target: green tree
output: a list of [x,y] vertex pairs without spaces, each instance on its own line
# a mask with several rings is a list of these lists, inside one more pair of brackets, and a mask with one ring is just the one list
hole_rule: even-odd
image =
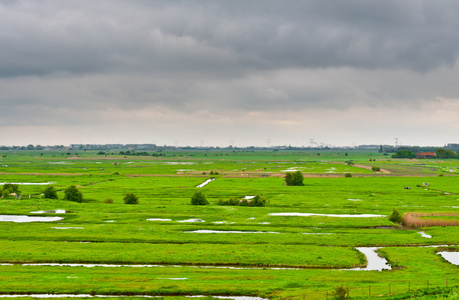
[[393,156],[392,154],[392,158],[415,158],[416,154],[412,152],[407,150],[397,151]]
[[123,199],[124,203],[127,204],[138,204],[138,199],[140,198],[133,193],[129,192],[130,193],[126,193],[125,197]]
[[65,192],[64,200],[76,202],[81,203],[83,202],[83,196],[82,194],[75,185],[73,185],[65,189],[64,194]]
[[455,158],[456,156],[456,155],[453,151],[449,150],[446,150],[442,148],[440,148],[435,151],[437,157],[442,159]]
[[44,189],[43,194],[44,198],[49,199],[58,199],[57,191],[55,189],[53,185],[49,185]]
[[393,212],[392,213],[389,217],[389,219],[390,221],[395,223],[402,224],[403,222],[403,217],[401,213],[395,208],[393,208]]
[[209,203],[206,198],[204,194],[200,191],[196,191],[191,198],[191,204],[194,205],[208,205]]
[[304,178],[300,170],[295,172],[287,172],[285,176],[285,185],[290,186],[303,186],[303,180]]

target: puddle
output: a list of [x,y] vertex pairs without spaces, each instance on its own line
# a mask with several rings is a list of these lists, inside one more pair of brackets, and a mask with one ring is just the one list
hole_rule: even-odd
[[426,238],[432,238],[432,236],[425,233],[426,232],[420,231],[422,232],[416,232],[419,234],[423,237]]
[[255,198],[255,196],[245,196],[243,199],[247,200]]
[[257,224],[264,225],[269,225],[272,223],[266,222],[260,222]]
[[103,222],[111,223],[114,223],[116,221],[112,220],[107,220]]
[[17,265],[34,267],[35,266],[61,267],[81,267],[92,268],[96,267],[109,268],[119,268],[123,267],[132,268],[162,268],[166,267],[177,268],[185,268],[220,269],[243,270],[262,270],[266,269],[273,270],[301,270],[306,268],[288,267],[239,267],[227,266],[205,265],[142,265],[133,265],[125,264],[121,265],[111,264],[96,264],[74,263],[26,263],[22,264],[4,263],[0,263],[0,266],[12,266]]
[[390,270],[391,266],[387,264],[387,260],[386,259],[379,256],[376,252],[376,250],[382,248],[380,247],[357,247],[354,249],[356,249],[365,255],[367,260],[367,265],[365,268],[361,268],[347,269],[350,270],[354,270],[375,271]]
[[194,162],[161,162],[168,165],[193,165],[196,163]]
[[23,185],[47,185],[54,184],[53,182],[39,183],[27,183],[11,182],[3,182],[1,183],[0,184],[1,185],[7,184],[10,183],[8,184]]
[[215,221],[217,222],[211,222],[214,224],[235,224],[235,222],[220,221]]
[[53,229],[67,230],[68,229],[85,229],[82,227],[50,227]]
[[209,179],[197,186],[195,187],[199,188],[203,187],[209,183],[215,180],[215,178],[210,178],[212,179]]
[[459,265],[459,252],[451,252],[444,251],[436,253],[440,255],[441,255],[444,259],[451,263],[455,265]]
[[147,221],[173,221],[170,219],[166,219],[154,218],[150,218],[152,219],[147,219]]
[[[17,298],[21,297],[28,298],[109,298],[107,297],[114,298],[129,298],[134,297],[147,298],[163,298],[174,297],[172,296],[165,296],[137,295],[101,295],[79,294],[7,294],[1,295],[0,293],[0,298]],[[256,297],[248,296],[226,296],[204,295],[188,295],[187,298],[198,298],[211,297],[221,299],[246,300],[270,300],[267,298]]]
[[386,217],[385,215],[365,214],[353,214],[355,215],[349,214],[325,214],[305,213],[270,213],[267,215],[276,216],[299,216],[301,217],[318,216],[336,217],[343,218],[362,218],[381,217]]
[[346,199],[349,201],[362,201],[362,199]]
[[176,221],[182,223],[186,223],[191,222],[189,223],[198,222],[205,222],[204,220],[198,219],[188,219],[186,220]]
[[66,212],[67,211],[62,209],[59,209],[55,210],[46,210],[48,211],[43,210],[31,212],[29,213],[33,214],[46,214],[44,213],[53,214],[65,214]]
[[300,234],[311,235],[330,235],[334,233],[302,233]]
[[253,233],[267,233],[276,234],[280,234],[280,232],[273,232],[255,231],[231,231],[213,230],[197,230],[193,231],[183,231],[186,233],[234,233],[238,234]]
[[32,217],[24,215],[0,215],[0,222],[13,222],[17,223],[38,222],[50,222],[59,221],[65,219],[62,217]]
[[167,280],[186,280],[190,278],[158,278],[156,279]]

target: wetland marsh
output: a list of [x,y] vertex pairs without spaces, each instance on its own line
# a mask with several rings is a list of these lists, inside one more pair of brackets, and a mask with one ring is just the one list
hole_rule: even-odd
[[[412,289],[423,288],[428,279],[431,288],[458,285],[458,266],[436,253],[457,253],[459,230],[457,226],[403,227],[390,221],[388,217],[395,207],[402,213],[415,212],[453,219],[459,211],[459,179],[449,169],[459,166],[459,160],[427,160],[391,159],[381,153],[352,151],[347,153],[295,151],[263,151],[198,150],[194,151],[171,151],[160,157],[128,157],[116,154],[101,156],[92,151],[68,155],[55,151],[3,151],[0,160],[0,183],[29,183],[18,186],[23,199],[13,196],[0,199],[0,264],[0,295],[22,294],[160,296],[181,297],[193,295],[246,296],[275,299],[290,297],[301,299],[323,299],[338,286],[349,286],[351,298],[367,299],[369,284],[374,293],[389,298],[388,283],[392,285],[391,294],[404,294],[409,281]],[[268,201],[266,207],[228,206],[217,205],[218,200],[232,197],[247,201],[254,195],[264,195]],[[283,176],[288,170],[301,170],[304,175],[304,186],[285,186]],[[84,203],[64,201],[64,189],[74,184],[83,193]],[[191,206],[190,198],[197,190],[203,191],[210,205]],[[52,183],[59,199],[43,199],[44,183]],[[128,205],[122,201],[126,193],[133,193],[139,197],[139,205]],[[373,267],[371,255],[383,262],[381,267]],[[386,173],[371,172],[371,166],[380,166]],[[357,166],[345,164],[352,159]],[[345,178],[345,173],[352,173],[352,178]]]

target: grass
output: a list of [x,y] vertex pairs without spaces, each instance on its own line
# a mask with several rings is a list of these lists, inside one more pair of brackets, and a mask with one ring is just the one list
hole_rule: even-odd
[[[412,290],[432,291],[441,288],[444,293],[455,294],[445,290],[445,279],[450,285],[457,285],[457,267],[445,261],[435,252],[439,249],[416,247],[422,245],[458,245],[459,227],[444,227],[442,222],[456,222],[459,188],[457,175],[442,170],[456,168],[458,160],[396,160],[377,152],[349,151],[345,152],[284,150],[278,151],[232,151],[215,149],[211,151],[166,151],[162,157],[143,157],[114,155],[100,156],[93,151],[63,152],[34,151],[0,152],[0,182],[53,182],[60,199],[54,200],[40,198],[43,186],[21,186],[22,200],[0,199],[0,214],[34,215],[32,211],[65,209],[64,220],[54,223],[14,223],[0,222],[0,263],[43,262],[138,264],[162,264],[156,268],[101,268],[0,265],[0,293],[68,293],[152,295],[248,295],[274,298],[323,299],[339,286],[349,287],[352,299],[366,299],[371,285],[371,293],[388,299],[406,296],[409,283]],[[277,212],[295,212],[325,214],[367,214],[390,215],[394,207],[407,216],[415,210],[423,224],[415,230],[403,228],[389,221],[387,217],[371,218],[338,218],[322,216],[300,217],[270,216]],[[356,246],[378,246],[380,255],[385,256],[394,268],[389,271],[350,271],[340,270],[365,264],[364,256],[355,250]],[[269,201],[268,207],[228,207],[216,205],[218,199],[263,194]],[[304,187],[285,187],[281,175],[285,170],[299,169],[305,174]],[[84,204],[63,201],[63,190],[70,185],[78,185],[86,200]],[[211,205],[200,207],[190,205],[190,198],[196,190],[202,190]],[[377,166],[392,173],[375,175],[370,170],[344,164],[349,160],[368,167]],[[139,196],[139,205],[124,205],[123,198],[128,191]],[[242,231],[271,233],[224,233],[218,234],[188,233],[195,230]],[[210,177],[210,171],[217,171],[216,180],[199,189],[195,187]],[[196,268],[203,265],[249,267],[253,269]],[[193,223],[178,222],[198,217],[205,222]],[[417,234],[420,229],[433,237],[428,239]],[[152,218],[168,219],[172,221],[147,221]],[[300,269],[272,269],[280,266]],[[353,178],[345,178],[344,173],[352,173]],[[54,227],[69,227],[74,229],[58,229]]]

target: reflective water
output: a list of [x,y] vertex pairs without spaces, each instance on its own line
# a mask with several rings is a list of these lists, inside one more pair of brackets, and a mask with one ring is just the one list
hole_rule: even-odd
[[214,230],[196,230],[194,231],[185,231],[185,233],[235,233],[239,234],[248,233],[265,233],[280,234],[280,232],[273,232],[255,231],[232,231]]
[[426,238],[432,238],[432,236],[425,233],[426,232],[420,231],[422,232],[416,232],[419,234],[423,237]]
[[[127,298],[133,297],[150,298],[167,298],[170,296],[162,296],[140,295],[101,295],[79,294],[38,294],[16,295],[6,294],[4,295],[0,295],[0,298],[17,298],[21,297],[38,298],[108,298],[106,297],[116,298],[120,297]],[[221,299],[246,300],[269,300],[266,298],[245,296],[218,296],[210,295],[211,297]],[[188,295],[187,298],[196,298],[209,297],[208,295]]]
[[178,221],[176,222],[185,223],[192,222],[190,223],[197,222],[204,222],[206,221],[199,219],[194,218],[190,219]]
[[436,253],[440,255],[444,258],[444,259],[451,263],[455,265],[459,265],[459,252],[448,252],[445,251],[441,252]]
[[62,209],[58,209],[54,210],[46,210],[48,211],[43,210],[31,212],[29,213],[34,214],[43,214],[47,213],[52,214],[50,213],[61,214],[65,214],[66,212],[66,210]]
[[21,215],[0,215],[0,222],[13,222],[17,223],[38,222],[50,222],[59,221],[65,219],[62,217],[40,217]]
[[385,215],[367,214],[323,214],[307,213],[303,213],[293,212],[291,213],[269,213],[269,215],[274,216],[299,216],[301,217],[318,216],[336,217],[343,218],[360,218],[381,217],[386,217]]
[[197,186],[195,186],[199,188],[203,187],[209,183],[215,180],[215,178],[211,178],[213,179],[209,179]]
[[4,183],[0,183],[0,185],[3,185],[8,183],[18,185],[48,185],[53,184],[52,182],[40,183],[25,183],[15,182],[17,183],[13,182],[2,182]]
[[386,259],[379,256],[376,252],[376,250],[382,248],[380,247],[357,247],[354,249],[356,249],[365,255],[367,260],[367,266],[364,268],[360,268],[350,269],[353,270],[364,270],[366,271],[377,270],[375,271],[390,270],[391,268],[392,267],[388,264]]

